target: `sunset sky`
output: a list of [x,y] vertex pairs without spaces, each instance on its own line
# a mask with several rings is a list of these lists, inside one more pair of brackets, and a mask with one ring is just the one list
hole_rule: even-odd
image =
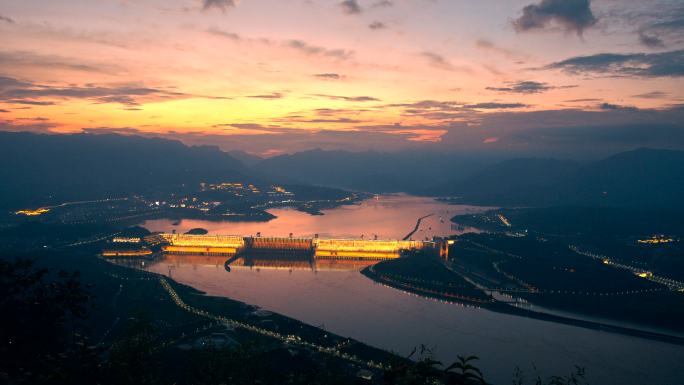
[[171,0],[0,0],[0,130],[65,133],[70,132],[116,132],[175,138],[189,144],[215,144],[226,150],[238,149],[265,156],[316,148],[358,150],[433,149],[437,151],[493,151],[536,154],[600,153],[645,146],[684,149],[684,2],[677,0]]

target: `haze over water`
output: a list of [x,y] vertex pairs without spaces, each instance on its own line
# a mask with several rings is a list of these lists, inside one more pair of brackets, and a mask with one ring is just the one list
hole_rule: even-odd
[[[344,336],[406,355],[415,347],[424,344],[432,348],[437,359],[446,363],[454,361],[457,355],[478,355],[488,380],[498,384],[509,383],[516,366],[522,367],[530,378],[533,364],[545,375],[570,373],[575,365],[586,367],[589,383],[654,384],[679,384],[684,382],[684,374],[668,370],[679,365],[682,348],[676,345],[497,313],[482,309],[437,301],[420,297],[378,284],[360,274],[358,265],[350,265],[346,271],[343,264],[315,266],[311,269],[298,267],[281,269],[233,266],[230,273],[223,269],[225,258],[172,256],[161,262],[147,266],[149,270],[171,276],[176,281],[190,285],[211,295],[224,296],[286,315]],[[421,237],[463,232],[451,229],[449,217],[461,213],[482,210],[475,207],[447,205],[430,199],[399,195],[378,197],[356,205],[327,210],[323,216],[315,216],[288,209],[268,210],[279,217],[267,223],[242,223],[183,220],[176,226],[169,220],[146,221],[143,225],[153,231],[171,231],[183,232],[195,227],[206,228],[210,233],[250,235],[259,231],[264,235],[286,235],[291,232],[296,236],[348,237],[371,236],[377,234],[379,238],[401,238],[413,229],[417,218],[432,213],[436,214],[424,220],[415,236]]]

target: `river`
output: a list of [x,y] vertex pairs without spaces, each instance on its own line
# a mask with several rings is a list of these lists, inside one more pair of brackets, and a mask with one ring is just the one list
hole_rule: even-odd
[[[683,384],[684,346],[509,315],[420,297],[377,284],[359,273],[362,265],[339,262],[309,266],[283,263],[277,266],[247,267],[236,265],[227,273],[223,267],[224,258],[170,256],[165,260],[145,266],[150,270],[170,276],[175,280],[213,295],[229,297],[295,318],[338,334],[405,355],[421,343],[430,347],[438,360],[449,364],[459,355],[476,355],[480,357],[479,365],[489,381],[498,384],[510,384],[516,365],[524,370],[529,381],[534,377],[533,364],[543,376],[569,374],[576,364],[587,369],[587,378],[591,384]],[[210,233],[248,235],[259,233],[265,236],[293,236],[354,237],[402,238],[414,228],[417,218],[433,213],[422,221],[414,239],[472,231],[477,229],[452,227],[449,220],[454,215],[481,211],[485,208],[444,204],[431,199],[399,195],[377,197],[355,205],[326,210],[322,216],[314,216],[290,209],[268,210],[278,218],[266,223],[183,220],[176,224],[170,220],[149,220],[141,225],[153,231],[184,231],[198,227],[207,229]]]

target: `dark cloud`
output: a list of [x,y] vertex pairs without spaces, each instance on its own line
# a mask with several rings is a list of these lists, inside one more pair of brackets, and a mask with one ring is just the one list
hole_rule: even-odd
[[341,117],[339,118],[326,118],[304,119],[293,119],[289,118],[279,119],[278,121],[282,122],[293,123],[338,123],[351,124],[364,122],[361,120],[349,118]]
[[297,39],[282,41],[278,41],[265,38],[254,38],[244,37],[236,33],[230,32],[213,27],[206,30],[207,33],[234,41],[235,42],[250,42],[262,44],[269,46],[284,46],[288,48],[293,49],[307,55],[316,56],[325,56],[343,60],[349,59],[354,55],[354,51],[341,49],[332,49],[320,46],[313,45],[305,41]]
[[668,93],[660,91],[654,91],[650,92],[634,95],[631,97],[646,99],[661,99],[666,98],[670,95]]
[[319,108],[314,110],[317,115],[324,116],[331,116],[348,115],[352,114],[357,115],[363,112],[370,111],[367,109],[343,109],[323,108]]
[[11,112],[9,110],[1,109],[0,108],[0,113],[6,113]]
[[576,74],[594,74],[612,76],[657,77],[679,77],[684,76],[684,50],[657,53],[620,54],[604,53],[594,55],[574,57],[546,66],[545,69],[557,69]]
[[424,100],[419,102],[391,104],[382,106],[386,108],[399,108],[403,109],[402,116],[419,116],[423,118],[436,121],[453,122],[457,121],[474,123],[479,121],[482,113],[476,110],[497,110],[514,109],[528,107],[528,104],[518,103],[504,103],[494,102],[472,103],[466,103],[455,101],[446,101]]
[[241,129],[263,129],[267,128],[267,127],[260,124],[252,123],[225,123],[221,124],[217,124],[212,127],[233,127]]
[[363,102],[380,101],[380,99],[374,97],[368,96],[343,96],[323,94],[311,94],[311,96],[325,98],[329,99],[356,102]]
[[542,0],[537,4],[531,4],[524,7],[522,11],[522,15],[517,19],[513,21],[514,28],[519,32],[523,32],[536,29],[544,29],[554,22],[560,25],[567,31],[575,32],[581,36],[584,30],[596,24],[597,20],[592,11],[590,5],[590,0]]
[[0,21],[12,24],[16,23],[15,22],[12,18],[1,15],[0,16]]
[[388,27],[383,23],[379,21],[375,21],[368,25],[369,29],[375,30],[384,29]]
[[450,111],[459,110],[462,104],[458,102],[454,101],[443,101],[427,100],[418,101],[409,103],[390,104],[388,107],[399,107],[415,109],[434,110]]
[[252,98],[265,99],[280,99],[284,97],[285,96],[281,93],[279,92],[275,92],[270,94],[250,95],[246,97]]
[[131,107],[147,101],[160,101],[203,96],[186,94],[172,90],[147,87],[139,85],[93,85],[79,86],[75,85],[59,86],[30,83],[7,77],[0,77],[0,102],[11,104],[40,105],[54,105],[56,100],[69,99],[83,99],[98,103],[116,103]]
[[207,30],[208,33],[219,36],[237,41],[242,40],[241,36],[235,33],[221,30],[217,28],[213,27]]
[[579,99],[565,100],[565,102],[573,103],[582,102],[596,102],[601,101],[601,99],[595,98],[583,98]]
[[30,121],[34,121],[34,122],[38,121],[39,122],[43,122],[50,121],[50,119],[45,117],[41,117],[40,116],[36,117],[18,118],[15,119],[17,120]]
[[283,134],[297,131],[286,127],[278,125],[266,125],[254,123],[223,123],[214,125],[211,127],[217,128],[221,128],[228,129],[232,131],[238,130],[238,133],[245,134]]
[[627,106],[619,105],[608,103],[603,103],[598,106],[602,110],[625,111],[638,111],[638,108],[637,108],[633,106]]
[[554,138],[574,139],[576,145],[582,145],[582,143],[599,144],[616,144],[629,145],[641,147],[646,146],[652,146],[662,148],[671,148],[674,146],[681,149],[684,142],[684,132],[681,125],[675,125],[669,124],[658,123],[654,124],[633,124],[598,126],[589,126],[549,130],[548,137]]
[[395,4],[392,1],[388,0],[378,0],[371,5],[371,8],[378,8],[387,7],[391,7]]
[[420,53],[420,56],[425,57],[432,66],[443,69],[452,70],[453,66],[449,63],[447,59],[441,55],[433,52],[425,51]]
[[[476,130],[468,121],[458,122],[448,121],[427,125],[404,125],[399,123],[383,125],[361,125],[352,123],[353,127],[339,126],[335,129],[308,130],[297,126],[289,127],[251,123],[227,123],[216,127],[226,127],[226,130],[208,130],[204,132],[167,132],[164,136],[195,145],[204,144],[217,145],[226,150],[238,148],[255,153],[293,152],[316,148],[334,150],[343,148],[352,151],[363,151],[371,149],[378,151],[399,151],[405,149],[421,149],[431,151],[457,151],[461,153],[477,155],[487,154],[501,157],[536,156],[568,157],[572,158],[604,156],[638,147],[670,148],[684,150],[684,108],[630,111],[594,108],[590,110],[573,109],[530,111],[507,111],[475,112],[479,118]],[[442,109],[462,109],[462,103],[451,101],[433,101],[427,100],[396,105],[407,108]]]
[[169,99],[175,99],[179,97],[188,96],[181,93],[164,91],[159,89],[142,87],[126,86],[115,86],[111,87],[99,86],[80,87],[76,86],[62,87],[57,87],[36,85],[26,88],[15,88],[3,91],[0,95],[0,100],[13,100],[18,99],[25,100],[48,99],[52,98],[61,99],[88,99],[98,103],[118,103],[131,106],[138,105],[140,99],[151,98],[156,100]]
[[679,31],[684,30],[684,7],[680,8],[677,16],[673,19],[665,21],[658,22],[650,26],[650,29],[659,30],[675,31]]
[[[176,138],[192,144],[215,144],[225,149],[238,148],[257,153],[275,149],[286,152],[294,152],[313,148],[332,149],[394,151],[411,148],[437,151],[444,150],[478,154],[488,151],[499,156],[542,156],[567,157],[602,156],[643,146],[684,149],[684,113],[683,109],[626,111],[593,109],[585,111],[576,109],[537,111],[496,111],[478,114],[481,118],[476,129],[464,122],[447,122],[431,125],[355,125],[351,130],[347,128],[334,130],[273,129],[267,140],[259,132],[228,132],[224,135],[209,133],[200,135],[188,134],[176,134]],[[459,108],[459,102],[419,101],[404,105],[440,108]],[[247,128],[257,130],[259,126],[248,126]]]
[[311,45],[305,41],[299,40],[290,40],[285,44],[289,47],[299,51],[308,55],[315,55],[326,56],[342,60],[344,59],[348,59],[353,55],[353,51],[351,51],[340,49],[330,49],[323,47]]
[[320,79],[329,80],[342,80],[346,77],[345,76],[337,73],[320,73],[318,74],[312,75]]
[[552,86],[547,83],[542,82],[530,81],[520,81],[516,82],[507,83],[505,87],[488,87],[485,89],[492,91],[508,93],[512,93],[529,94],[546,92],[547,91],[558,88],[571,88],[578,87],[573,85],[567,86]]
[[130,127],[106,127],[96,127],[82,128],[81,131],[87,134],[106,134],[133,135],[156,136],[156,135],[144,132],[136,128]]
[[398,108],[403,109],[402,116],[419,116],[425,119],[440,121],[444,121],[465,120],[473,117],[476,112],[470,109],[464,108],[462,102],[452,101],[421,100],[416,102],[406,103],[390,104],[383,107],[388,108]]
[[498,46],[498,45],[491,41],[486,39],[477,39],[475,43],[476,47],[483,50],[489,51],[500,54],[509,58],[518,59],[522,57],[520,53],[513,50]]
[[208,10],[212,8],[220,9],[221,10],[225,12],[226,8],[233,7],[237,4],[237,0],[203,0],[203,10]]
[[469,68],[462,66],[455,66],[451,63],[442,55],[434,52],[428,51],[424,51],[418,54],[427,60],[430,65],[436,68],[449,71],[458,71],[471,72]]
[[639,33],[639,42],[643,45],[650,48],[661,48],[665,46],[665,44],[663,40],[658,36],[654,35],[649,35],[642,31],[640,32]]
[[21,132],[47,133],[51,132],[52,127],[53,128],[57,126],[55,124],[43,121],[40,121],[28,123],[24,123],[20,121],[14,120],[0,120],[0,131]]
[[54,105],[57,103],[50,101],[39,101],[35,100],[19,99],[0,99],[1,103],[12,104],[23,105],[27,105],[34,106],[32,105],[41,106]]
[[363,11],[362,10],[360,6],[356,0],[347,0],[339,2],[339,5],[344,13],[347,14],[359,14]]
[[511,109],[528,107],[528,105],[520,103],[507,103],[487,102],[482,103],[469,104],[462,106],[466,108],[477,109]]
[[480,145],[483,138],[498,138],[497,142],[488,144],[489,148],[502,156],[538,156],[569,157],[575,158],[589,156],[593,157],[602,156],[639,147],[670,148],[684,150],[684,108],[671,108],[660,110],[646,110],[628,111],[617,109],[594,109],[590,110],[570,109],[531,111],[500,111],[480,115],[475,138],[471,126],[463,124],[448,124],[449,132],[442,141],[446,148],[480,153],[485,147]]
[[24,82],[13,78],[2,76],[0,76],[0,91],[7,89],[13,88],[30,86],[30,83]]
[[644,45],[650,48],[660,48],[666,46],[667,43],[674,44],[682,43],[682,32],[684,32],[684,6],[680,4],[672,6],[662,5],[655,13],[648,16],[649,20],[643,23],[639,31],[639,41]]
[[42,55],[26,51],[5,51],[0,53],[0,68],[13,69],[24,67],[35,67],[52,71],[59,70],[64,70],[84,72],[103,73],[110,74],[120,72],[121,68],[119,66],[110,64],[96,64],[84,63],[83,60],[52,55]]

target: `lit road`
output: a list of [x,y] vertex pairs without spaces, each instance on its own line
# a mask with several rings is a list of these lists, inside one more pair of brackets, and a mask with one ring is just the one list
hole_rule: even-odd
[[[459,275],[480,289],[487,292],[512,293],[528,293],[551,294],[566,295],[589,296],[616,296],[665,291],[667,288],[659,288],[635,290],[631,289],[608,291],[590,291],[578,289],[563,290],[559,289],[540,289],[531,284],[500,268],[499,263],[503,261],[493,262],[493,269],[521,287],[520,288],[500,287],[490,287],[479,284],[473,280],[469,279],[466,271],[457,271],[451,261],[445,262],[445,266],[450,270]],[[666,278],[653,276],[646,278],[669,287],[677,289],[684,288],[684,284]],[[521,256],[489,247],[475,242],[469,241],[469,243],[495,254],[503,255],[520,260]],[[572,251],[598,259],[605,263],[606,256],[595,256],[578,251],[574,246],[570,246]],[[612,266],[620,268],[628,268],[633,272],[638,274],[644,270],[613,263],[608,263]],[[683,285],[677,288],[676,284]]]
[[127,200],[130,199],[126,197],[124,198],[112,198],[96,200],[82,201],[78,201],[66,202],[59,204],[51,206],[46,206],[43,208],[51,209],[73,205],[76,205],[92,203],[102,203],[106,202],[119,201]]
[[109,238],[115,237],[115,236],[120,234],[122,232],[117,232],[115,233],[106,235],[91,239],[81,241],[69,244],[60,247],[73,247],[78,246],[95,243],[103,241]]
[[353,355],[342,352],[336,347],[326,347],[302,340],[301,337],[292,334],[286,335],[252,325],[222,316],[210,313],[202,309],[191,306],[185,303],[164,277],[159,277],[159,281],[163,287],[177,306],[186,311],[212,320],[220,322],[231,327],[244,329],[259,334],[276,339],[284,343],[297,345],[352,362],[356,364],[364,365],[370,368],[379,369],[387,369],[386,365],[372,361],[364,361]]
[[[577,247],[570,244],[569,248],[576,253],[582,255],[587,256],[600,261],[605,264],[611,266],[621,269],[628,270],[637,275],[639,275],[646,272],[642,269],[627,265],[618,263],[603,255],[581,250]],[[644,275],[643,278],[666,286],[672,290],[684,291],[684,283],[682,282],[656,275]]]

